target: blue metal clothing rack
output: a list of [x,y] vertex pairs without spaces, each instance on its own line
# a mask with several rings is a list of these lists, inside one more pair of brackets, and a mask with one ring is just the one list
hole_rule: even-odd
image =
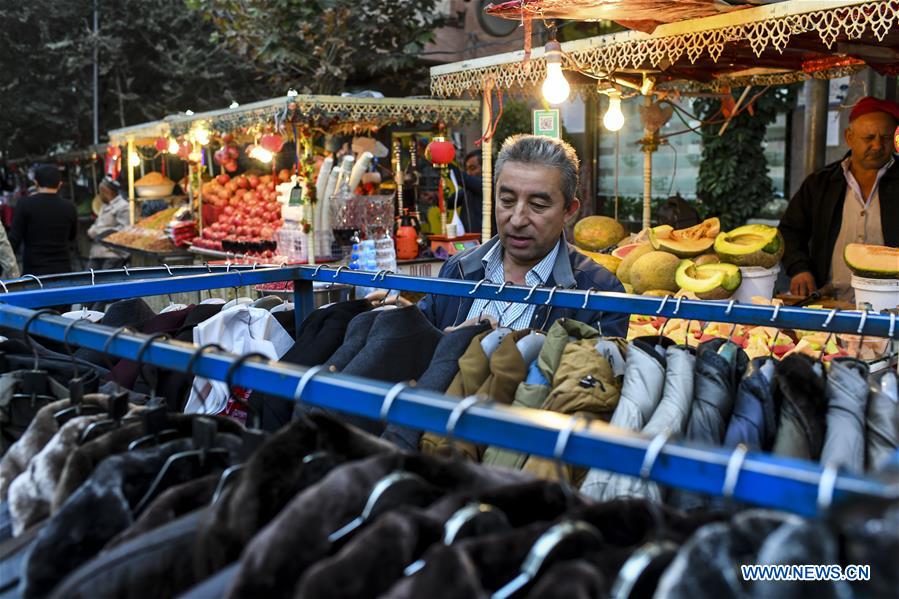
[[373,273],[321,266],[293,266],[277,268],[258,268],[254,266],[193,266],[153,268],[79,273],[41,278],[30,276],[4,283],[6,293],[0,296],[0,302],[23,307],[36,307],[157,295],[293,280],[298,324],[313,308],[313,282],[345,284],[414,292],[589,309],[594,311],[652,315],[714,322],[735,323],[838,333],[851,333],[898,339],[897,316],[862,312],[754,305],[723,301],[719,302],[636,296],[628,294],[506,285],[460,280],[420,278],[383,272]]
[[233,384],[286,398],[438,433],[452,432],[454,436],[572,463],[645,478],[676,487],[812,516],[828,508],[832,502],[855,498],[899,498],[899,486],[801,461],[742,451],[726,451],[658,438],[649,439],[599,423],[592,423],[538,410],[491,405],[471,398],[462,401],[441,394],[323,371],[211,351],[200,354],[194,345],[167,341],[146,342],[150,336],[114,331],[104,326],[79,322],[66,330],[71,321],[53,315],[39,315],[21,306],[31,307],[200,290],[286,280],[296,281],[297,304],[306,313],[312,309],[312,281],[320,280],[401,289],[579,307],[584,303],[595,310],[636,312],[733,322],[755,322],[818,329],[824,316],[831,331],[855,331],[861,323],[869,336],[883,332],[895,337],[895,320],[876,315],[845,314],[783,308],[778,316],[772,308],[687,302],[675,306],[675,301],[610,294],[587,294],[571,291],[530,290],[509,286],[501,290],[490,285],[458,281],[422,279],[386,274],[327,271],[306,266],[270,269],[232,268],[222,273],[213,267],[198,275],[188,266],[183,277],[175,267],[142,271],[132,270],[128,281],[114,281],[116,273],[77,274],[68,277],[67,282],[80,282],[81,287],[50,286],[49,279],[24,278],[5,285],[11,290],[0,298],[0,326],[23,330],[33,334],[135,360],[144,346],[142,362],[218,380],[227,380],[231,370]]

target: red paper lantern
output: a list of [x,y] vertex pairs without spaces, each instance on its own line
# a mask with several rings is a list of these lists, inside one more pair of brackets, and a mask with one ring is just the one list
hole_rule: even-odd
[[259,145],[266,150],[273,153],[277,153],[281,151],[285,141],[280,135],[274,134],[267,134],[262,136]]
[[155,147],[157,151],[162,152],[167,151],[168,147],[168,139],[165,137],[158,137],[155,141]]
[[426,149],[426,157],[435,165],[448,165],[454,160],[455,154],[455,148],[452,142],[448,141],[442,137],[434,137]]

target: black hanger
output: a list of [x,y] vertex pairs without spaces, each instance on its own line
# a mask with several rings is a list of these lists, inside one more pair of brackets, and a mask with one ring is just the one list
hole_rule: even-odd
[[78,364],[73,351],[68,341],[69,332],[81,321],[77,320],[72,320],[66,327],[63,339],[63,345],[71,357],[73,370],[73,377],[68,384],[70,406],[54,413],[54,418],[60,428],[66,422],[72,418],[77,416],[98,414],[103,412],[102,406],[94,404],[83,404],[83,400],[85,389],[84,380],[79,373]]
[[[582,554],[585,545],[590,549],[600,549],[603,544],[602,536],[596,528],[585,522],[568,520],[555,525],[538,538],[522,564],[519,575],[507,583],[492,595],[492,599],[506,599],[519,591],[526,585],[537,578],[546,565],[556,558],[571,557]],[[563,461],[564,455],[573,432],[582,418],[578,416],[572,416],[565,427],[560,430],[554,449],[553,456],[559,480],[570,506],[574,503],[576,492],[571,486],[564,468]],[[586,420],[585,425],[590,426],[590,420]]]
[[259,352],[249,352],[238,357],[229,367],[226,373],[225,380],[231,397],[238,403],[245,407],[247,411],[247,420],[246,424],[248,428],[257,429],[261,428],[261,415],[257,409],[255,402],[245,401],[236,394],[233,382],[233,377],[237,369],[242,366],[245,361],[251,358],[260,358],[267,362],[270,360],[268,356]]
[[13,399],[29,398],[34,405],[38,397],[54,401],[54,397],[49,396],[49,375],[47,371],[40,369],[40,358],[29,331],[32,322],[45,314],[59,315],[56,311],[48,309],[42,309],[35,312],[29,317],[24,326],[24,339],[28,347],[32,351],[34,358],[33,368],[23,373],[23,377],[21,386],[22,392],[14,395]]
[[[304,469],[312,467],[319,468],[324,472],[330,470],[343,460],[330,452],[322,450],[315,450],[304,456],[302,461]],[[308,368],[301,377],[295,390],[294,399],[298,406],[303,403],[303,398],[306,388],[313,378],[326,369],[324,365],[316,365]],[[398,394],[407,386],[405,383],[399,383],[387,393],[381,412],[382,416],[382,420],[386,420],[385,405],[387,412]],[[394,388],[397,389],[396,393],[391,398]]]
[[156,396],[156,388],[158,381],[158,374],[156,370],[151,370],[153,373],[152,381],[146,374],[144,367],[143,357],[146,351],[152,344],[155,340],[166,340],[170,337],[164,333],[156,333],[148,337],[143,343],[139,349],[136,359],[140,378],[144,381],[149,388],[150,394],[148,403],[155,404]]
[[402,506],[423,506],[432,502],[440,494],[438,490],[418,475],[410,472],[402,471],[396,471],[381,479],[376,483],[367,501],[361,514],[339,529],[329,535],[329,541],[334,544],[349,535],[374,518],[392,509]]
[[[209,343],[202,345],[196,349],[186,365],[186,370],[188,374],[194,374],[194,378],[191,382],[191,390],[197,393],[198,398],[200,396],[200,392],[196,387],[196,378],[200,376],[192,370],[193,369],[197,359],[208,349],[215,349],[223,353],[228,352],[222,346],[216,343]],[[204,403],[203,398],[200,398],[201,404]]]
[[[199,469],[205,471],[212,465],[226,461],[229,454],[225,448],[215,447],[217,425],[214,420],[204,417],[195,417],[192,422],[192,429],[193,449],[180,452],[170,455],[144,495],[137,504],[134,512],[137,516],[144,510],[163,488],[167,476],[174,464],[192,459]],[[222,458],[218,460],[212,458]]]
[[129,326],[123,326],[114,330],[113,332],[104,344],[103,353],[106,364],[109,371],[109,380],[113,381],[118,389],[122,390],[123,388],[119,383],[112,378],[112,372],[115,366],[112,361],[112,357],[109,353],[109,350],[112,343],[119,335],[125,332],[132,332]]
[[140,377],[144,379],[150,389],[150,399],[148,403],[152,406],[140,413],[140,418],[143,424],[143,435],[130,443],[128,447],[129,451],[144,447],[153,444],[158,445],[164,442],[177,438],[179,435],[178,431],[168,426],[167,406],[163,398],[158,403],[155,393],[157,378],[154,374],[152,383],[145,375],[143,357],[146,351],[156,339],[168,339],[167,335],[163,333],[158,333],[152,335],[145,340],[140,347],[136,357]]
[[81,445],[100,436],[102,434],[120,426],[123,419],[128,410],[129,405],[127,392],[120,392],[109,397],[107,408],[107,418],[90,423],[84,430],[79,439],[79,444]]

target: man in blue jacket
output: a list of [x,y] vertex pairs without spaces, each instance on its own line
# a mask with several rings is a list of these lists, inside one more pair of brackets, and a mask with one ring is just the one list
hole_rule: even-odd
[[[438,277],[473,281],[486,280],[498,285],[506,281],[517,285],[605,291],[624,292],[622,284],[607,270],[579,252],[564,239],[563,229],[566,223],[578,214],[580,202],[576,197],[579,163],[575,150],[564,141],[540,136],[517,135],[507,139],[500,150],[495,167],[494,202],[498,234],[482,246],[453,256],[442,267]],[[626,336],[629,315],[501,301],[435,295],[424,297],[418,305],[431,322],[440,330],[487,317],[511,329],[546,328],[558,318],[572,318],[599,328],[605,336]],[[383,302],[385,293],[377,292],[369,296],[375,304]]]

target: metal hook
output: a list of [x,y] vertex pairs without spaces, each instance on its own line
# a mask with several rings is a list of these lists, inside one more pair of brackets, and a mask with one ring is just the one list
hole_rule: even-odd
[[239,401],[241,401],[234,392],[234,387],[233,378],[236,371],[239,368],[250,358],[261,358],[262,360],[269,361],[269,357],[266,355],[259,352],[249,352],[238,357],[229,367],[226,373],[225,379],[230,395]]
[[36,276],[32,274],[25,274],[21,276],[23,277],[21,278],[30,278],[35,280],[38,284],[41,290],[42,288],[43,290],[43,284],[39,277]]
[[459,401],[450,414],[447,421],[446,431],[446,436],[449,443],[451,453],[456,456],[457,452],[455,445],[455,430],[464,413],[476,404],[482,401],[476,396],[470,396]]
[[25,340],[29,348],[33,352],[34,360],[34,365],[33,370],[38,370],[39,362],[39,356],[38,351],[34,344],[29,331],[29,328],[34,320],[38,319],[41,315],[48,314],[58,315],[57,311],[50,309],[41,309],[38,310],[28,318],[24,326],[23,333],[24,331]]
[[550,291],[547,299],[544,303],[544,306],[547,306],[551,304],[552,300],[557,289],[561,288],[561,286],[554,286]]
[[313,279],[317,277],[320,270],[326,266],[325,264],[319,264],[315,269],[312,275],[311,276]]
[[678,313],[681,306],[681,303],[683,299],[683,296],[679,296],[676,300],[675,308],[672,314],[672,317],[677,316]]
[[94,269],[92,268],[90,269],[91,279],[91,285],[94,286],[95,284],[95,276]]
[[774,307],[774,311],[772,316],[770,320],[771,322],[775,322],[777,318],[779,311],[782,306],[781,304],[776,304]]
[[834,334],[833,332],[830,332],[826,338],[819,354],[818,362],[823,361],[824,352],[826,351],[826,348],[831,339],[833,338]]
[[468,292],[468,295],[473,295],[477,292],[479,288],[487,279],[485,278],[477,282],[474,288]]
[[495,293],[495,295],[499,295],[503,292],[505,288],[509,283],[509,281],[504,281],[499,288]]
[[379,414],[380,420],[387,422],[386,421],[391,407],[402,391],[410,387],[409,383],[403,382],[398,382],[389,389],[381,406]]
[[722,496],[727,499],[732,497],[737,484],[740,471],[748,453],[748,447],[744,444],[740,443],[736,447],[728,460],[722,491]]
[[863,344],[865,335],[864,334],[864,327],[866,323],[867,314],[867,310],[863,309],[861,314],[859,326],[856,333],[860,336],[857,348],[856,357],[857,361],[859,359]]
[[382,269],[381,268],[372,278],[372,282],[376,282],[381,274],[386,271]]
[[[200,376],[192,370],[197,359],[208,349],[216,349],[222,352],[228,352],[222,346],[216,343],[208,343],[203,345],[202,345],[196,349],[189,359],[186,366],[186,371],[190,374],[194,374],[195,378],[191,382],[191,389],[199,396],[199,392],[196,388],[196,377]],[[205,404],[203,398],[200,399],[201,404]]]
[[211,275],[212,271],[211,266],[210,266],[208,261],[204,261],[203,264],[207,269],[208,273],[210,273]]
[[834,309],[830,311],[830,312],[822,325],[822,328],[828,328],[832,320],[836,314],[838,309]]
[[173,274],[170,267],[165,263],[161,264],[166,268],[167,271],[169,276],[173,276]]
[[667,302],[671,296],[672,295],[665,295],[662,299],[661,303],[658,309],[655,313],[658,315],[662,312]]
[[[523,302],[527,303],[530,299],[532,296],[534,292],[538,287],[540,283],[535,283],[530,289],[528,293],[525,297],[523,301]],[[475,291],[477,288],[476,286]]]
[[[130,277],[131,275],[129,270],[128,269],[127,265],[123,265],[123,271],[125,272],[126,276]],[[207,264],[207,269],[208,267],[208,262]]]
[[666,430],[666,431],[658,434],[651,440],[648,446],[639,472],[640,478],[645,480],[649,478],[653,468],[664,447],[668,442],[672,433]]
[[393,270],[385,269],[382,274],[381,272],[380,279],[382,282],[386,280],[386,276],[395,274]]
[[586,292],[584,299],[584,301],[581,307],[581,310],[585,310],[587,307],[591,293],[594,291],[598,291],[594,287],[590,287]]
[[819,481],[817,497],[817,508],[822,512],[829,510],[832,505],[839,471],[839,467],[834,463],[826,464]]
[[561,429],[557,438],[553,454],[553,458],[558,478],[563,490],[568,498],[574,497],[576,493],[566,472],[562,463],[562,458],[567,447],[571,436],[574,430],[581,419],[579,416],[575,415],[570,417],[565,427]]
[[341,265],[339,266],[338,266],[333,275],[332,278],[336,280],[339,276],[341,271],[347,267],[345,265]]
[[0,287],[2,287],[4,292],[5,293],[9,293],[8,289],[5,284],[1,279],[0,282]]
[[309,382],[319,373],[326,368],[324,365],[316,365],[308,368],[302,375],[295,390],[294,397],[294,401],[299,404],[303,402],[302,396]]

